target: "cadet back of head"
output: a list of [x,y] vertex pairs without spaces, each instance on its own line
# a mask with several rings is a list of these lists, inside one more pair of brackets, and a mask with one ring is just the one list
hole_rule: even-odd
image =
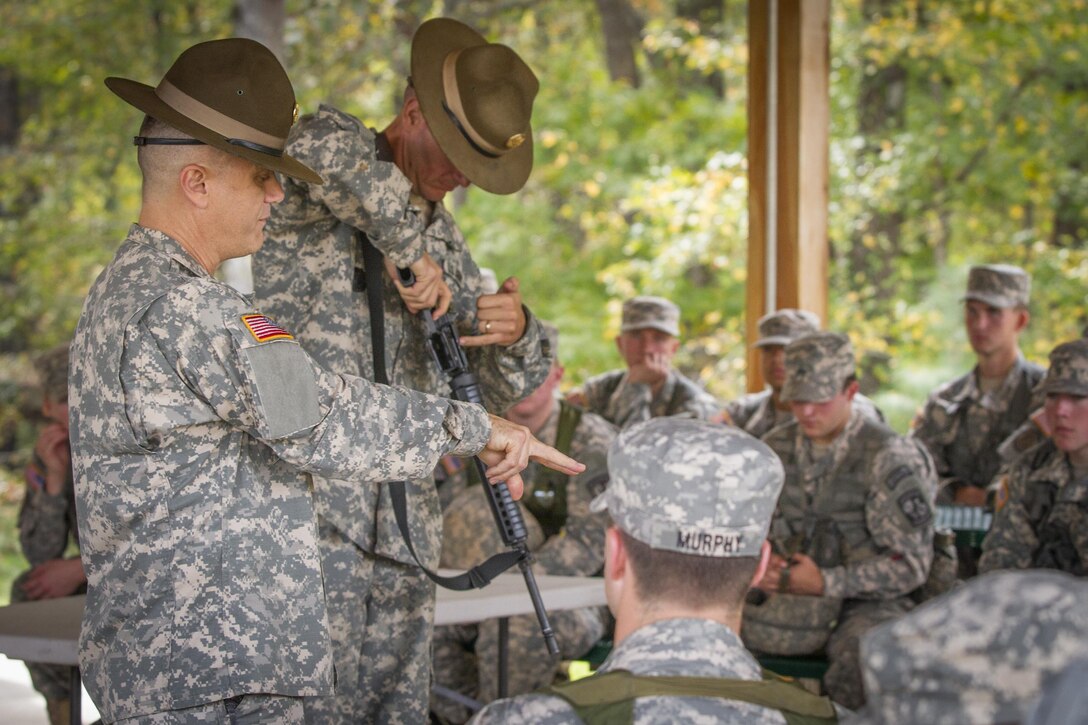
[[976,265],[971,267],[968,274],[967,289],[963,299],[967,301],[974,300],[998,308],[1010,308],[1027,307],[1030,300],[1031,278],[1022,268],[1011,265],[997,264],[999,265]]
[[678,338],[680,333],[679,326],[680,310],[678,306],[666,299],[654,296],[638,296],[624,302],[622,310],[621,332],[629,332],[644,329],[655,329]]
[[1088,652],[1088,581],[1052,570],[998,571],[971,579],[958,589],[931,601],[900,618],[873,629],[862,639],[861,654],[867,702],[860,714],[861,722],[918,722],[963,725],[975,723],[1022,723],[1044,688],[1068,666]]
[[1065,394],[1077,396],[1088,396],[1088,339],[1082,338],[1061,344],[1054,348],[1050,354],[1050,365],[1044,378],[1039,385],[1039,390],[1043,395],[1058,394]]
[[785,476],[780,461],[768,446],[741,430],[690,418],[660,417],[626,429],[614,441],[608,453],[609,485],[590,505],[594,513],[607,510],[616,526],[650,553],[646,558],[658,562],[651,578],[641,570],[638,577],[647,596],[664,595],[690,601],[721,594],[714,587],[729,587],[739,601],[747,590],[748,580],[723,583],[714,566],[743,559],[754,572]]
[[788,344],[785,349],[787,376],[781,395],[782,400],[788,402],[819,402],[830,400],[843,390],[847,383],[855,377],[856,371],[853,348],[848,336],[831,332],[819,332],[800,337]]
[[753,345],[754,347],[783,346],[805,335],[818,332],[820,328],[820,321],[818,316],[806,310],[792,309],[787,308],[776,311],[763,316],[757,321],[759,338]]

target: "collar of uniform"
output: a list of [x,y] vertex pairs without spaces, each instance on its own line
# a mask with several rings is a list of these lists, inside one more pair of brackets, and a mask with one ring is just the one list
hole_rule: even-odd
[[674,618],[653,622],[638,629],[618,644],[600,670],[626,669],[636,674],[643,674],[749,678],[756,680],[761,678],[760,666],[753,656],[745,649],[738,635],[725,625],[711,620],[698,618]]
[[211,277],[200,263],[185,250],[181,243],[163,232],[134,223],[130,228],[128,238],[151,247],[160,251],[176,261],[196,276],[201,277]]
[[1050,481],[1060,485],[1073,480],[1073,469],[1067,455],[1054,446],[1052,451],[1043,464],[1028,474],[1028,479],[1036,481]]
[[968,378],[963,397],[968,397],[990,409],[997,410],[1005,409],[1007,403],[1015,392],[1024,364],[1024,359],[1022,353],[1018,352],[1017,359],[999,386],[988,394],[984,394],[978,384],[978,367],[976,366]]

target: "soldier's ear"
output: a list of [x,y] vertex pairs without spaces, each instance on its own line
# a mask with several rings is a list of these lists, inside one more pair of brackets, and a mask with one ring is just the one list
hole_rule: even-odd
[[768,568],[771,556],[771,547],[769,540],[765,540],[762,545],[759,557],[759,562],[754,573],[751,581],[748,588],[754,587],[764,576]]

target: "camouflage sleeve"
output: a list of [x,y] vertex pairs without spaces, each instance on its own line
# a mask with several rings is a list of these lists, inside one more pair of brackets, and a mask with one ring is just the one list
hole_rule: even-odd
[[932,546],[935,484],[920,454],[910,448],[910,442],[901,439],[876,456],[872,465],[873,484],[870,488],[865,507],[865,522],[876,550],[874,555],[836,567],[824,570],[825,593],[830,596],[865,599],[886,599],[905,595],[926,581],[933,555]]
[[549,346],[546,355],[541,341],[545,338],[542,325],[527,307],[523,307],[526,317],[526,328],[521,338],[511,346],[490,345],[466,349],[471,369],[479,380],[486,408],[490,411],[500,414],[531,393],[543,383],[551,367],[553,356]]
[[678,379],[682,392],[679,397],[679,402],[675,409],[670,409],[667,413],[671,415],[682,414],[689,414],[698,419],[705,420],[711,420],[718,416],[722,409],[720,402],[693,382],[682,377]]
[[575,449],[571,453],[588,467],[583,473],[573,477],[568,481],[567,519],[562,531],[551,537],[533,553],[543,572],[554,575],[577,576],[591,576],[600,572],[604,564],[604,548],[605,534],[609,521],[608,512],[592,513],[589,508],[594,497],[606,488],[608,480],[606,458],[607,442],[603,448],[597,448],[591,455]]
[[329,110],[304,120],[286,151],[316,171],[324,178],[324,185],[308,185],[307,193],[316,201],[324,205],[332,215],[346,224],[367,234],[374,246],[399,267],[407,267],[421,257],[425,248],[422,220],[410,203],[411,183],[393,162],[377,161],[373,134],[355,119],[345,114]]
[[979,571],[981,573],[1002,569],[1025,569],[1031,566],[1033,555],[1040,545],[1027,508],[1027,468],[1022,465],[1017,465],[998,477],[994,514],[991,527],[983,540]]
[[583,722],[566,701],[554,696],[530,694],[507,699],[493,701],[482,709],[469,721],[470,725],[505,725],[509,723],[534,723],[534,725],[570,725]]
[[653,393],[650,385],[643,383],[630,383],[625,376],[603,407],[603,412],[599,413],[622,430],[635,424],[653,418],[652,411]]
[[925,446],[934,462],[938,479],[938,489],[942,494],[942,500],[962,485],[962,481],[951,476],[949,463],[945,454],[945,445],[943,441],[948,438],[948,431],[953,422],[940,397],[933,393],[928,399],[922,411],[914,422],[910,435]]
[[22,551],[28,562],[33,566],[63,556],[68,544],[70,531],[68,515],[70,502],[66,493],[51,495],[43,488],[28,482],[26,493],[18,515],[19,538]]
[[[197,397],[206,402],[218,417],[266,444],[281,458],[303,470],[331,478],[364,481],[382,481],[428,477],[442,454],[470,455],[480,451],[490,435],[490,420],[480,406],[456,402],[404,389],[374,384],[357,377],[334,375],[318,367],[286,331],[258,327],[242,299],[225,295],[222,284],[199,278],[156,301],[141,319],[140,328],[150,335],[161,354]],[[142,360],[132,362],[138,374]]]
[[589,378],[580,387],[585,400],[585,409],[590,412],[608,418],[605,410],[615,386],[615,379],[617,374],[622,375],[618,370]]

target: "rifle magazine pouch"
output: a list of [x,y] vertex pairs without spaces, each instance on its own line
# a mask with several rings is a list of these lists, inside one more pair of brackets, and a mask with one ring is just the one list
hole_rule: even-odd
[[814,654],[821,651],[838,622],[842,607],[841,598],[774,593],[762,599],[750,597],[744,606],[741,633],[742,640],[748,649],[762,654],[779,655],[801,655]]

